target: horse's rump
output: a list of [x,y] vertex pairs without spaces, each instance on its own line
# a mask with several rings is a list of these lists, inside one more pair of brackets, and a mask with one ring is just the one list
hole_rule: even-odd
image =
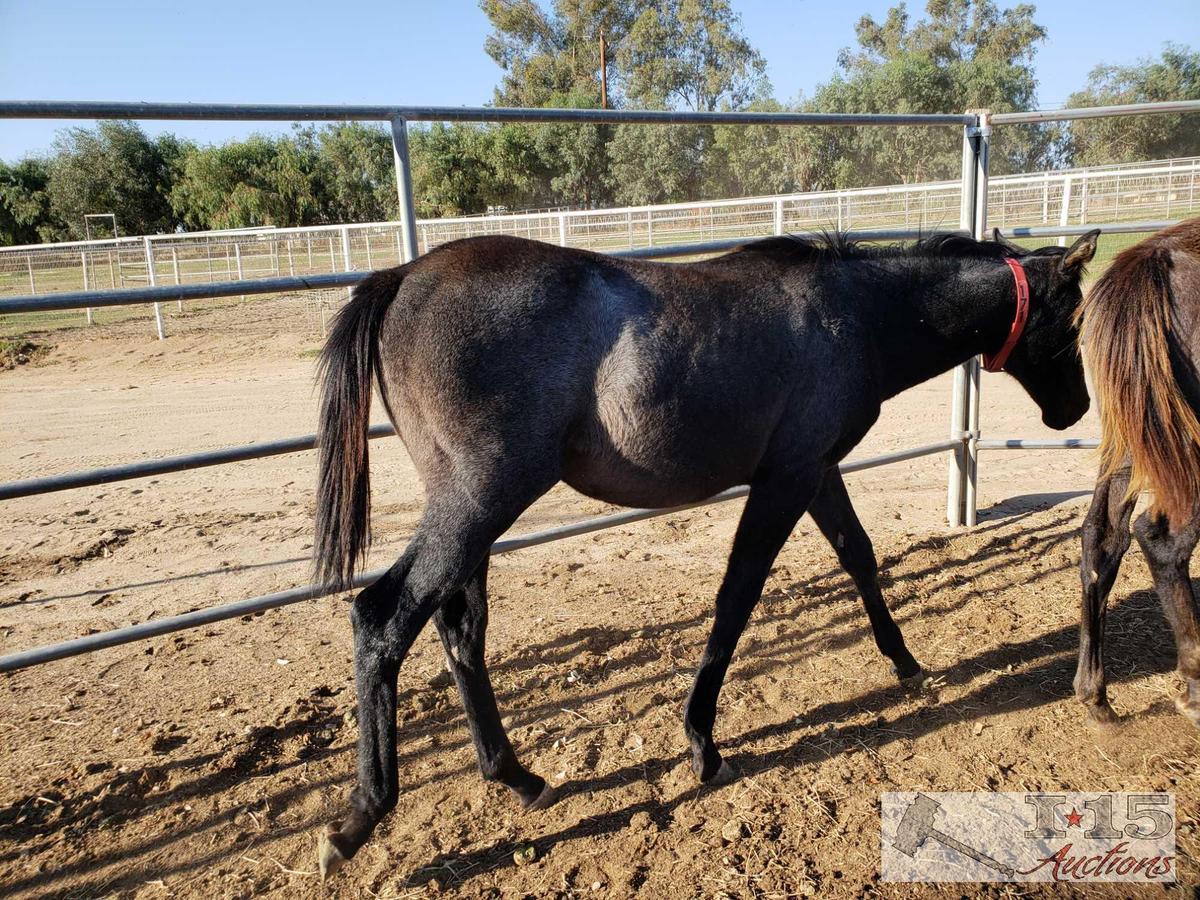
[[1147,488],[1155,493],[1155,506],[1175,522],[1184,522],[1200,504],[1200,397],[1196,396],[1196,351],[1179,325],[1186,319],[1200,317],[1200,218],[1166,230],[1122,252],[1093,287],[1079,310],[1085,351],[1100,402],[1102,423],[1102,474],[1109,477],[1129,460],[1132,465],[1131,493]]

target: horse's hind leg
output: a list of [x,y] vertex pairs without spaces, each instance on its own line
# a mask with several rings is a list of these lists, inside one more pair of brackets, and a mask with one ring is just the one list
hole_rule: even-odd
[[1103,653],[1107,600],[1130,542],[1129,522],[1136,500],[1127,496],[1130,475],[1129,468],[1123,468],[1110,477],[1098,480],[1082,532],[1081,573],[1082,588],[1079,656],[1074,688],[1078,700],[1086,706],[1090,720],[1102,723],[1112,722],[1117,718],[1107,700]]
[[1200,538],[1200,511],[1180,528],[1172,530],[1165,516],[1145,513],[1135,522],[1135,532],[1152,574],[1156,592],[1174,632],[1178,657],[1178,669],[1185,682],[1183,690],[1176,700],[1177,706],[1195,725],[1200,726],[1200,609],[1190,581],[1189,560]]
[[481,773],[485,780],[495,780],[509,788],[526,808],[543,808],[553,802],[554,792],[541,777],[531,773],[521,765],[503,727],[485,662],[485,636],[488,618],[486,590],[487,559],[476,571],[463,590],[453,595],[433,616],[447,656],[447,662],[461,696],[469,729],[477,751]]
[[388,572],[354,599],[351,612],[354,635],[354,662],[359,721],[358,782],[350,797],[351,810],[345,821],[327,827],[320,839],[319,862],[323,876],[331,873],[357,852],[383,817],[395,806],[398,798],[398,773],[396,747],[396,679],[401,665],[417,635],[441,606],[462,588],[487,557],[492,544],[530,503],[554,482],[531,486],[515,476],[490,478],[467,496],[448,491],[432,496],[418,529],[400,560]]
[[907,649],[900,629],[888,610],[878,583],[878,566],[872,544],[855,513],[839,470],[830,469],[809,509],[809,513],[835,551],[843,568],[850,575],[859,591],[869,618],[876,644],[883,655],[890,659],[899,678],[907,683],[919,680],[923,670]]

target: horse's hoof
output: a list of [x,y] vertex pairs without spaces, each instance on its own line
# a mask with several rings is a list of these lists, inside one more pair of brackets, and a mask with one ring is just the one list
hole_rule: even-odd
[[547,782],[537,797],[530,802],[524,805],[525,810],[543,810],[554,804],[559,798],[559,791],[552,786]]
[[1119,724],[1121,719],[1107,702],[1088,705],[1087,710],[1087,721],[1092,725],[1104,729],[1109,729]]
[[1200,704],[1191,699],[1190,693],[1186,689],[1175,697],[1175,704],[1178,710],[1196,727],[1200,728]]
[[898,672],[896,673],[900,684],[904,691],[911,694],[919,694],[926,686],[926,682],[931,680],[924,669],[918,669],[915,673],[907,676],[900,676]]
[[738,772],[726,761],[722,760],[720,766],[715,774],[706,780],[702,779],[702,783],[706,786],[711,787],[721,786],[729,783],[735,780],[738,776]]
[[339,834],[341,822],[336,822],[325,825],[318,837],[318,864],[322,880],[326,879],[338,871],[347,861],[346,857],[334,842]]

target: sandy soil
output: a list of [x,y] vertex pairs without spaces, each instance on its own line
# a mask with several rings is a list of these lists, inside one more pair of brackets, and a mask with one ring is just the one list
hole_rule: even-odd
[[[498,557],[493,564],[489,648],[494,682],[518,752],[531,768],[564,787],[565,798],[546,812],[520,813],[503,789],[480,781],[453,691],[428,685],[442,663],[433,633],[423,636],[400,676],[402,805],[346,870],[326,885],[314,873],[314,829],[339,814],[353,777],[354,708],[346,605],[336,597],[41,667],[0,678],[0,892],[7,896],[237,897],[570,896],[911,896],[936,891],[878,883],[878,793],[887,790],[1159,789],[1177,793],[1181,879],[1198,883],[1199,735],[1172,708],[1174,650],[1136,549],[1118,581],[1109,627],[1113,703],[1129,720],[1109,733],[1085,727],[1070,691],[1077,618],[1077,532],[1095,468],[1090,452],[985,454],[980,479],[981,526],[968,534],[944,527],[945,454],[850,476],[849,488],[885,568],[885,591],[916,656],[937,675],[934,690],[916,698],[902,694],[875,649],[855,592],[809,519],[802,522],[781,556],[722,693],[717,736],[743,777],[722,789],[699,790],[685,764],[680,714],[741,503],[693,511]],[[315,457],[301,454],[8,502],[0,514],[0,632],[4,652],[293,586],[306,580]],[[279,299],[172,314],[167,342],[152,341],[142,320],[36,338],[55,346],[33,363],[0,373],[0,479],[7,480],[310,432],[314,422],[313,372],[320,320],[302,299]],[[373,443],[377,565],[394,558],[420,513],[421,489],[397,440]],[[853,458],[942,439],[947,430],[949,378],[940,378],[895,400]],[[987,437],[1048,435],[1019,387],[1004,376],[985,376],[983,425]],[[516,533],[610,509],[560,487],[524,515]],[[537,859],[518,867],[513,852],[531,844]],[[1071,434],[1096,436],[1092,414]]]

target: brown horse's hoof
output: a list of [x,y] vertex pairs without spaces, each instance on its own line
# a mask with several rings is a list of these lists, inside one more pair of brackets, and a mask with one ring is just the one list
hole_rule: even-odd
[[1200,704],[1191,698],[1190,692],[1186,688],[1175,697],[1175,704],[1178,710],[1197,727],[1200,728]]
[[326,879],[338,871],[346,862],[347,858],[335,843],[339,835],[341,822],[335,822],[325,825],[318,837],[318,864],[322,880]]
[[527,810],[542,810],[547,808],[554,804],[559,798],[559,791],[546,782],[542,790],[536,798],[523,806]]

